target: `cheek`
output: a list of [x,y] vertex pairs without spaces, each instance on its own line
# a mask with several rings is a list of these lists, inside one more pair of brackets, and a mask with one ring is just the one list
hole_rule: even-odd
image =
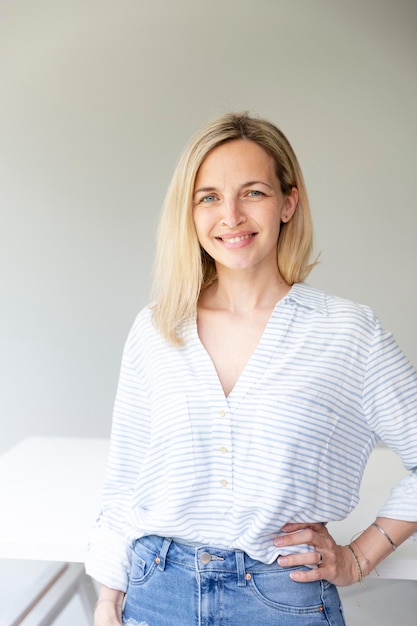
[[207,215],[203,214],[199,211],[195,211],[193,216],[194,220],[195,229],[199,240],[206,239],[209,235],[212,229],[213,225],[213,220]]
[[271,234],[271,236],[278,238],[279,232],[281,228],[282,224],[281,223],[281,218],[280,216],[276,211],[269,216],[269,230]]

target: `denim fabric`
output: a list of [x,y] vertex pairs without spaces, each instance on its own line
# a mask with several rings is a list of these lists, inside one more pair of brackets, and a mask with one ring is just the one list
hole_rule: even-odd
[[259,626],[345,626],[339,596],[336,588],[326,581],[306,583],[296,583],[289,578],[290,568],[282,568],[276,563],[266,565],[249,557],[241,551],[227,550],[206,546],[189,546],[159,537],[149,536],[136,541],[133,549],[132,566],[123,615],[124,624],[139,626],[243,626],[247,624]]

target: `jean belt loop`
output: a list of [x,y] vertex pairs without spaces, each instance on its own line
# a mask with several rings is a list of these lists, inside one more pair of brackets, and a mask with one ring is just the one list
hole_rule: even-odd
[[158,564],[157,566],[160,571],[164,571],[166,564],[166,560],[167,554],[172,542],[172,539],[168,538],[164,538],[159,554],[158,560]]
[[238,582],[238,586],[246,586],[245,566],[245,562],[244,558],[245,556],[243,551],[237,550],[235,551],[236,561],[237,576]]

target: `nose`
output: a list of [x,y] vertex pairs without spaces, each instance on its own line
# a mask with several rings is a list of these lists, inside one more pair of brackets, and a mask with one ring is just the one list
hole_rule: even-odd
[[224,200],[224,211],[222,219],[222,223],[227,226],[232,228],[237,226],[243,223],[246,219],[239,202],[237,198],[229,198]]

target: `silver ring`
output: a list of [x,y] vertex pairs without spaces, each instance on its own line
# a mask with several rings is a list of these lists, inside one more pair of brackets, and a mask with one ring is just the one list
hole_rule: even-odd
[[322,553],[318,552],[319,559],[317,564],[318,568],[322,563],[323,561],[323,557]]

